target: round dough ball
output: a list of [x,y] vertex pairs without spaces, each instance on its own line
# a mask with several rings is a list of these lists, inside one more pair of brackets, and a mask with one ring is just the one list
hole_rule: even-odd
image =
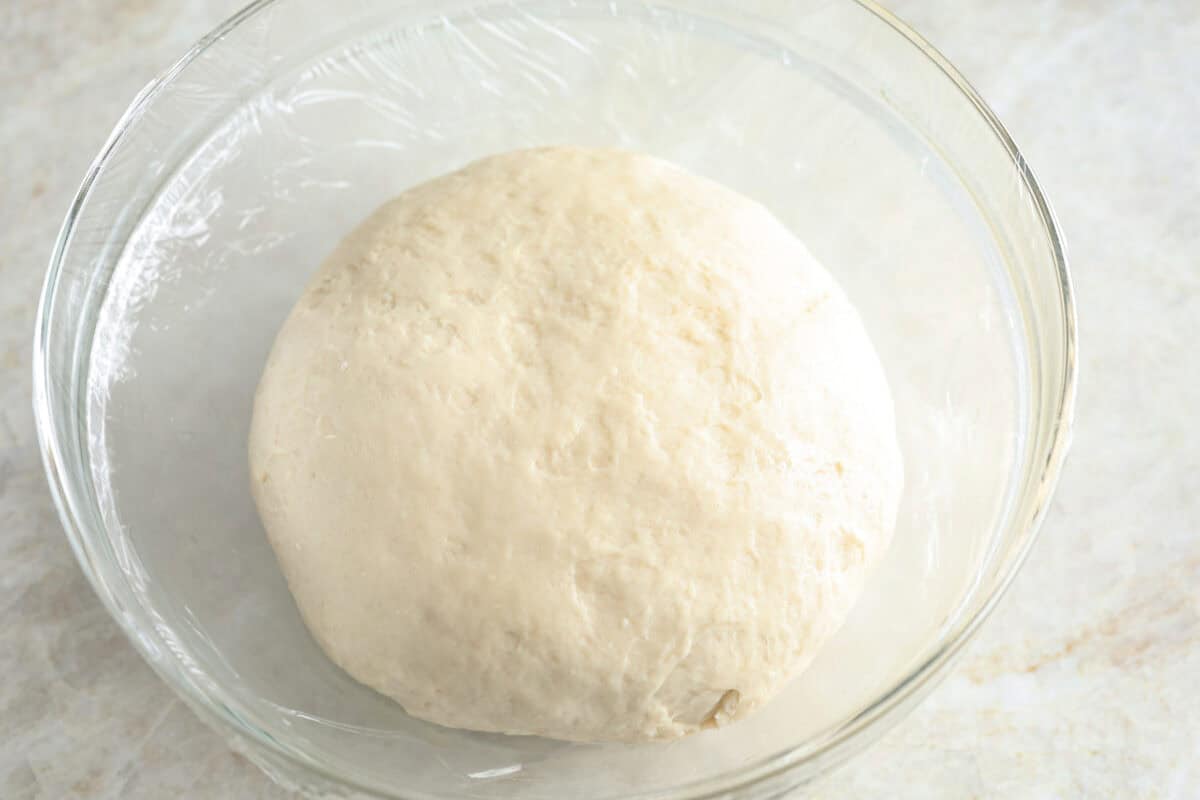
[[333,661],[419,718],[454,727],[589,741],[669,739],[741,717],[766,702],[802,670],[844,619],[892,535],[902,480],[891,398],[880,363],[856,313],[830,276],[791,233],[764,208],[732,191],[651,157],[610,150],[551,148],[496,155],[406,192],[371,215],[323,264],[279,333],[257,392],[250,443],[253,492],[268,534],[306,624]]

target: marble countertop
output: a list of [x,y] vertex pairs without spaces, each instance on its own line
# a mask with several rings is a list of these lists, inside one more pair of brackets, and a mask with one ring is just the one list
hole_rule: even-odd
[[[1200,398],[1200,163],[1194,150],[1200,117],[1200,5],[1192,0],[1028,0],[1018,5],[979,0],[895,0],[890,4],[959,66],[1007,123],[1053,200],[1070,244],[1079,308],[1082,366],[1075,444],[1041,538],[1011,591],[947,680],[913,713],[867,752],[807,791],[815,798],[1200,798]],[[239,0],[102,0],[92,3],[14,1],[0,11],[0,385],[0,794],[4,798],[289,798],[203,726],[144,665],[98,602],[75,563],[56,518],[39,462],[30,403],[30,343],[36,297],[55,233],[79,180],[127,102],[148,80],[239,5]]]

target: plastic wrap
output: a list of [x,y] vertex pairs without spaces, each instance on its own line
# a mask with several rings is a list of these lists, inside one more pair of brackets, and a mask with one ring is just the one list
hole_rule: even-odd
[[[151,662],[276,776],[315,791],[348,784],[421,796],[460,791],[475,797],[578,797],[661,791],[694,781],[720,787],[773,771],[771,758],[840,753],[862,716],[994,590],[1017,545],[1005,526],[1021,507],[1039,413],[1037,316],[1044,291],[1030,271],[1046,257],[1046,216],[1005,139],[940,65],[876,12],[849,2],[754,3],[662,2],[346,3],[281,0],[252,6],[148,90],[130,111],[97,167],[63,258],[78,261],[79,353],[91,483],[116,565],[99,580],[116,584]],[[665,157],[761,200],[792,228],[845,286],[877,344],[896,397],[908,486],[896,542],[852,619],[814,666],[778,701],[746,723],[664,747],[588,747],[446,730],[420,723],[338,671],[308,638],[262,534],[247,489],[245,443],[253,391],[273,335],[311,273],[337,240],[380,203],[407,187],[489,153],[553,142],[621,146]]]

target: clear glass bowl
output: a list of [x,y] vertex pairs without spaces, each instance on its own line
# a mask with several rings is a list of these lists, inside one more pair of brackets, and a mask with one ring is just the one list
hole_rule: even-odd
[[[195,711],[277,779],[315,794],[416,798],[774,797],[862,747],[928,691],[1002,594],[1027,552],[1063,459],[1075,391],[1074,320],[1061,236],[1030,171],[996,118],[948,63],[901,23],[869,2],[668,0],[458,0],[450,2],[263,0],[224,24],[137,97],[90,170],[64,224],[47,279],[36,332],[35,401],[46,465],[67,534],[96,591],[146,659]],[[668,745],[594,746],[448,730],[420,722],[338,671],[309,640],[250,503],[245,450],[252,394],[273,335],[310,273],[340,236],[377,204],[406,187],[490,152],[545,143],[615,144],[664,156],[760,199],[800,235],[841,281],[865,318],[892,381],[906,461],[907,487],[895,543],[849,622],[810,670],[769,707],[745,722]]]

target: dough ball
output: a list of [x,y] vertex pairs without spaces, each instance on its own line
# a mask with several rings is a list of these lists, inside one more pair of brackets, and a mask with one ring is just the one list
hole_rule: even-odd
[[327,258],[279,333],[258,390],[249,445],[253,492],[269,537],[306,624],[333,661],[416,716],[446,726],[587,741],[669,739],[728,722],[759,708],[800,672],[844,619],[892,535],[902,480],[889,388],[861,321],[833,280],[794,236],[764,208],[737,193],[654,158],[611,150],[551,148],[500,154],[409,190],[371,215]]

